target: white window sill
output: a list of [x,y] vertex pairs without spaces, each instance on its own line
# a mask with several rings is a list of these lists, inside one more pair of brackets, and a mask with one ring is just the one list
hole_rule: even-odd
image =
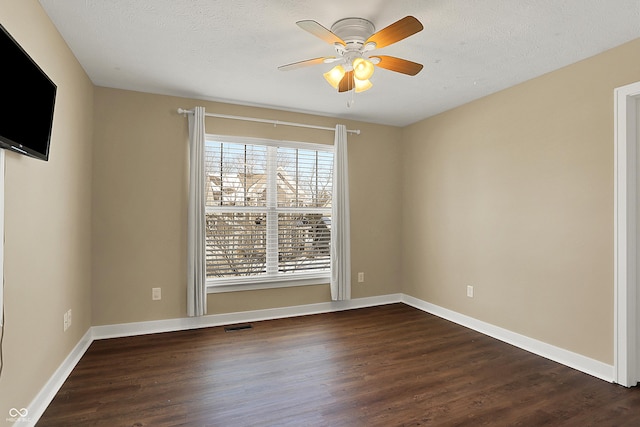
[[325,275],[319,275],[305,276],[299,275],[295,277],[259,278],[248,278],[250,277],[222,280],[207,280],[207,293],[218,293],[253,290],[303,286],[310,285],[329,284],[331,279],[330,273]]

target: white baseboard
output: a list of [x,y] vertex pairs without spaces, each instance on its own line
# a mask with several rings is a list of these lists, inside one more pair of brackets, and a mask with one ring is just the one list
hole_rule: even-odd
[[197,317],[182,318],[101,326],[92,327],[94,339],[100,339],[157,333],[218,326],[268,320],[346,310],[402,302],[402,294],[387,295],[355,299],[346,301],[335,301],[304,305],[222,314],[208,315]]
[[17,423],[21,426],[34,426],[42,415],[55,396],[58,391],[93,341],[91,328],[90,327],[84,335],[76,345],[40,391],[28,406],[28,416],[24,418],[24,422]]
[[85,334],[27,408],[29,412],[28,417],[22,425],[26,427],[34,426],[49,405],[64,382],[94,340],[210,327],[332,312],[396,303],[400,302],[474,330],[525,350],[604,380],[610,382],[614,380],[614,370],[613,366],[586,357],[478,320],[404,294],[392,294],[380,296],[287,307],[186,318],[182,318],[91,327]]
[[614,382],[614,370],[613,366],[567,350],[543,342],[511,331],[476,319],[436,305],[424,301],[404,294],[401,302],[476,331],[535,354],[609,382]]

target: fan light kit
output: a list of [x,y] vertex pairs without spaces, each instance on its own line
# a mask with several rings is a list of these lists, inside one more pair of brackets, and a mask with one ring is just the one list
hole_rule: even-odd
[[303,20],[296,23],[299,27],[334,46],[337,56],[314,58],[277,67],[282,71],[286,71],[317,64],[328,63],[337,64],[323,75],[327,82],[340,93],[349,91],[362,92],[370,89],[373,85],[370,80],[377,66],[378,67],[412,76],[418,74],[423,68],[422,64],[395,57],[379,55],[371,56],[370,52],[375,49],[385,47],[408,37],[422,30],[422,25],[414,16],[407,16],[377,32],[372,22],[362,18],[348,18],[342,19],[333,24],[330,30],[312,20]]

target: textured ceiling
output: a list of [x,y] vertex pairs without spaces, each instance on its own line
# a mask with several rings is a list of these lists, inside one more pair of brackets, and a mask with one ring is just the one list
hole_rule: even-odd
[[[267,0],[39,0],[42,5],[94,83],[100,86],[297,111],[399,126],[406,125],[599,53],[640,36],[640,2],[636,0],[329,0],[321,1]],[[287,72],[279,71],[277,66],[311,58],[335,55],[333,47],[299,28],[295,21],[313,19],[329,29],[335,21],[345,17],[361,17],[371,20],[379,30],[407,15],[413,15],[423,23],[424,30],[404,40],[374,52],[408,59],[425,65],[422,73],[412,77],[378,68],[372,78],[373,89],[359,94],[339,94],[324,81],[322,74],[332,66],[323,64]],[[353,97],[355,102],[349,108],[346,102]]]

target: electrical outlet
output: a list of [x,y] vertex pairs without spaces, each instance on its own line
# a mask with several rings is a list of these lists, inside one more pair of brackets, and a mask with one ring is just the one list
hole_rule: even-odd
[[68,319],[68,326],[69,328],[72,324],[72,311],[70,308],[67,313]]
[[473,298],[474,296],[474,287],[470,285],[468,285],[467,288],[467,297]]
[[161,288],[152,288],[152,300],[161,300]]
[[364,272],[359,272],[357,278],[357,279],[359,283],[363,283],[364,281]]

